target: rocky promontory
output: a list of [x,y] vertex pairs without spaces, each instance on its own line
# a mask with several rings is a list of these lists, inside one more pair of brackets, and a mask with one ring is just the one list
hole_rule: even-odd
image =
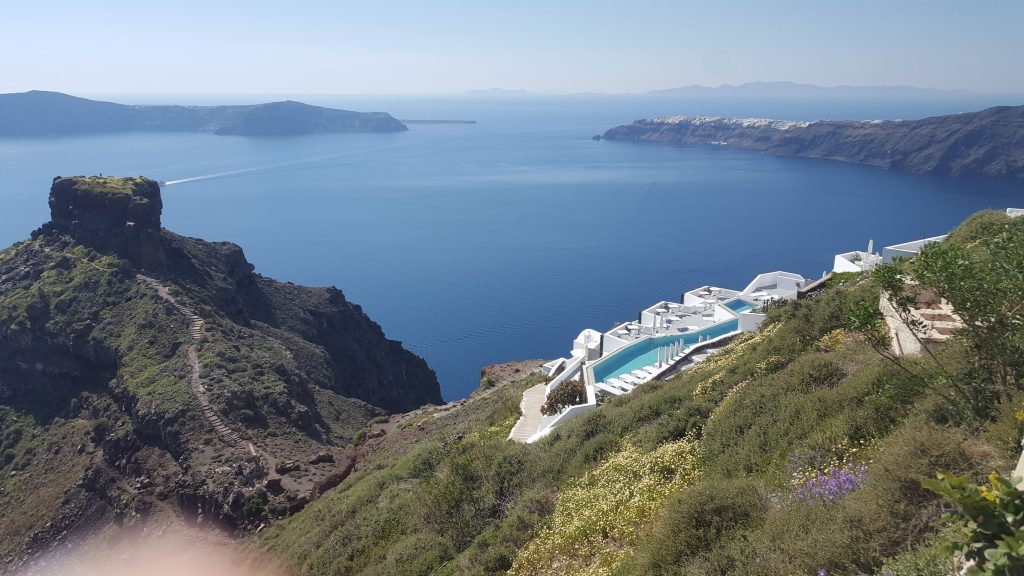
[[442,402],[437,378],[425,361],[386,337],[382,329],[338,289],[303,287],[258,275],[238,245],[180,236],[161,227],[161,187],[149,178],[78,177],[54,178],[49,197],[52,218],[27,239],[0,252],[0,573],[40,552],[112,525],[143,527],[170,517],[244,532],[302,509],[345,458],[360,433],[375,417]]
[[1024,106],[1002,106],[975,112],[904,121],[825,121],[807,122],[760,119],[692,116],[659,116],[610,129],[597,139],[676,144],[715,145],[752,149],[775,155],[829,159],[925,174],[1011,178],[1024,178]]

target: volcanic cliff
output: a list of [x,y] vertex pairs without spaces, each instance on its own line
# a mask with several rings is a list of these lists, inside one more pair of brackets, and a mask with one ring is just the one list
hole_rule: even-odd
[[1024,178],[1024,106],[1002,106],[975,112],[904,121],[828,121],[802,122],[761,119],[690,116],[661,116],[610,129],[596,139],[683,144],[721,145],[753,149],[776,155],[831,159],[923,174],[1012,178]]

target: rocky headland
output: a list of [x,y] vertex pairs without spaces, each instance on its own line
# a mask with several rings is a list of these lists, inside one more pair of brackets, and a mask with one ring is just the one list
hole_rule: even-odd
[[773,155],[818,158],[865,164],[923,174],[1012,178],[1024,178],[1024,106],[1002,106],[975,112],[904,121],[820,121],[812,122],[692,116],[659,116],[612,128],[596,139],[659,143],[728,146],[757,150]]
[[10,568],[49,549],[111,525],[143,526],[166,517],[244,532],[302,509],[351,458],[352,443],[374,418],[443,402],[435,375],[423,360],[403,348],[336,288],[307,288],[257,275],[238,245],[187,238],[161,228],[162,201],[158,184],[146,178],[57,177],[50,190],[51,219],[25,240],[0,252],[0,567]]

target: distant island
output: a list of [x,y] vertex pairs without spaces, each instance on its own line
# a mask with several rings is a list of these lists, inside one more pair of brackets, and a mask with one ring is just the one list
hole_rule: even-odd
[[356,112],[315,106],[293,101],[288,101],[251,105],[209,106],[158,105],[127,105],[76,97],[57,92],[31,91],[22,93],[0,94],[0,136],[74,135],[79,134],[144,131],[149,132],[182,132],[203,131],[221,135],[260,136],[285,136],[324,133],[395,132],[408,130],[406,125],[389,114],[381,112]]
[[820,121],[812,122],[695,116],[660,116],[613,128],[594,139],[677,144],[721,145],[759,150],[775,155],[819,158],[871,165],[923,174],[1017,178],[1024,178],[1024,106],[1001,106],[974,112],[906,121]]

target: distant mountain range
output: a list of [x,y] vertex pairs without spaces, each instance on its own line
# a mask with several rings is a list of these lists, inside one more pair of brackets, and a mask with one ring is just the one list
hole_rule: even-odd
[[514,90],[498,88],[490,88],[486,89],[473,89],[465,91],[463,95],[470,96],[525,96],[534,95],[530,92],[523,89],[516,89]]
[[924,174],[1024,178],[1024,106],[1002,106],[975,112],[935,117],[909,121],[826,121],[808,122],[692,116],[661,116],[610,129],[597,139],[678,144],[722,145],[759,150],[775,155],[819,158],[866,164]]
[[323,133],[374,132],[394,132],[408,129],[403,123],[386,113],[378,112],[364,113],[320,107],[292,101],[287,101],[253,105],[209,106],[157,105],[127,105],[76,97],[57,92],[31,91],[22,93],[0,94],[0,136],[58,135],[139,131],[155,132],[178,131],[206,131],[221,135],[276,136]]
[[946,90],[908,86],[842,86],[828,87],[809,84],[780,81],[778,82],[753,82],[736,85],[725,85],[714,87],[695,85],[650,91],[647,95],[658,96],[672,96],[689,97],[712,96],[798,98],[826,97],[833,98],[916,98],[961,97],[971,95],[971,92],[964,90]]

